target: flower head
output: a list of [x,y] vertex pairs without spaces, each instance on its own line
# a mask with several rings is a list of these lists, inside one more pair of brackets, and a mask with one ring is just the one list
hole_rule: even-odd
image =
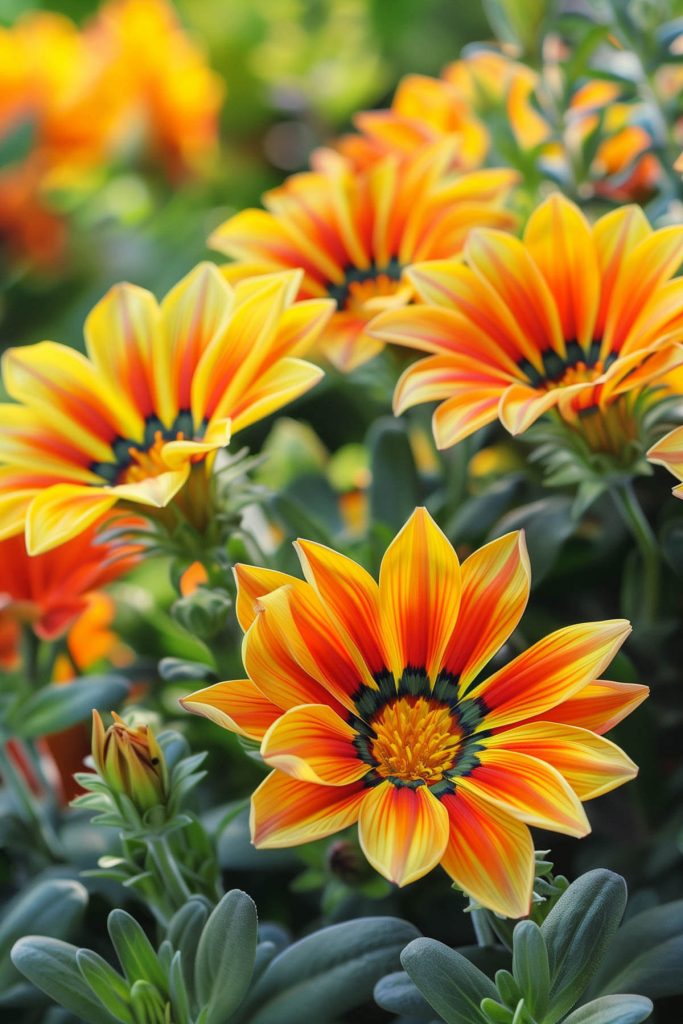
[[294,302],[302,274],[292,271],[243,281],[233,289],[212,264],[200,264],[158,304],[151,293],[127,283],[114,287],[90,313],[85,326],[87,356],[50,340],[4,353],[3,385],[17,404],[0,405],[0,536],[11,536],[25,528],[29,553],[38,554],[80,533],[117,504],[152,509],[164,507],[182,491],[192,499],[194,482],[210,473],[214,455],[234,434],[305,392],[321,378],[321,370],[297,357],[311,346],[332,312],[329,300]]
[[451,83],[437,78],[414,74],[405,76],[398,84],[390,109],[360,112],[353,119],[359,134],[344,135],[335,146],[359,170],[366,169],[385,155],[412,156],[423,146],[447,137],[454,141],[451,163],[454,169],[471,170],[481,166],[486,156],[489,142],[487,130],[473,112],[468,102]]
[[245,633],[243,656],[249,678],[214,685],[184,698],[183,706],[231,730],[261,741],[261,755],[274,770],[253,795],[251,824],[254,843],[260,847],[285,847],[330,835],[358,821],[360,842],[370,863],[387,878],[404,886],[441,863],[457,884],[483,905],[513,918],[528,913],[534,873],[534,853],[528,824],[581,837],[590,830],[581,802],[608,791],[633,777],[637,769],[624,753],[601,735],[645,699],[647,688],[599,679],[630,630],[624,619],[561,628],[495,671],[485,669],[519,623],[529,594],[529,567],[522,534],[510,533],[475,552],[461,566],[451,545],[424,509],[418,509],[386,550],[378,583],[354,561],[319,544],[299,540],[297,547],[306,582],[271,570],[237,566],[237,614]]
[[317,152],[314,171],[292,175],[282,186],[264,194],[265,210],[249,209],[236,214],[214,232],[209,244],[238,261],[223,269],[230,281],[251,274],[298,267],[304,270],[300,296],[304,298],[326,296],[336,300],[337,310],[321,339],[321,351],[339,368],[347,372],[376,355],[383,346],[368,334],[367,325],[380,310],[405,305],[413,292],[402,271],[406,265],[420,259],[438,258],[460,252],[470,229],[476,225],[512,229],[517,219],[502,206],[518,175],[507,169],[484,170],[457,177],[446,173],[454,148],[452,139],[424,147],[413,158],[383,157],[364,172],[357,172],[349,161],[329,150]]
[[[633,206],[613,211],[591,226],[575,204],[555,193],[531,215],[522,240],[490,229],[472,232],[461,260],[439,261],[412,267],[407,273],[421,302],[405,309],[383,313],[371,327],[378,339],[433,353],[409,367],[397,385],[394,400],[396,414],[422,402],[441,401],[432,421],[437,445],[444,449],[498,418],[513,435],[522,432],[549,410],[557,410],[569,425],[583,433],[592,447],[632,441],[621,428],[599,430],[605,417],[625,414],[621,397],[640,392],[683,361],[683,279],[670,280],[683,259],[683,226],[673,226],[653,231],[640,208]],[[601,421],[593,430],[592,417]]]
[[131,569],[138,562],[140,551],[138,546],[97,539],[96,534],[99,524],[94,524],[79,536],[54,550],[34,557],[28,555],[23,534],[0,540],[0,634],[7,639],[0,653],[0,665],[11,665],[17,662],[19,633],[22,624],[30,625],[38,637],[45,640],[54,640],[69,630],[87,609],[95,592]]
[[98,773],[113,793],[127,796],[141,814],[165,802],[169,789],[169,779],[167,765],[161,749],[149,725],[130,726],[126,724],[116,713],[112,711],[113,722],[106,731],[98,711],[93,711],[92,755]]
[[224,91],[224,83],[210,68],[200,47],[186,34],[171,3],[166,0],[111,0],[102,7],[89,30],[93,39],[108,52],[110,80],[114,82],[125,114],[125,130],[129,132],[131,125],[138,126],[153,155],[162,160],[171,176],[199,169],[218,149],[218,119]]

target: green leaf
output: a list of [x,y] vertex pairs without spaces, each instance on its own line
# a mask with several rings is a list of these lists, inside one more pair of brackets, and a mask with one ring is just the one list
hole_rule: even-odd
[[374,998],[380,1007],[395,1014],[400,1014],[425,1020],[433,1020],[434,1011],[405,971],[398,971],[390,974],[380,980],[374,988]]
[[629,995],[611,995],[602,997],[575,1010],[565,1020],[564,1024],[639,1024],[649,1018],[652,1012],[653,1006],[650,1000],[641,996],[628,994]]
[[78,948],[61,940],[28,935],[17,942],[12,951],[12,960],[17,969],[37,987],[61,1006],[88,1024],[120,1024],[119,1020],[107,1011],[96,999],[80,973],[76,960]]
[[166,1001],[154,986],[144,980],[138,980],[131,989],[131,1002],[134,1024],[159,1024],[167,1019],[165,1011]]
[[571,884],[557,902],[542,925],[541,930],[548,953],[550,976],[549,1010],[543,1024],[554,1024],[561,1019],[582,995],[614,937],[624,912],[627,895],[624,879],[610,871],[599,869],[584,874]]
[[121,909],[116,909],[109,914],[107,925],[110,937],[126,977],[131,985],[138,980],[146,980],[163,992],[166,992],[166,979],[156,953],[143,929],[133,917]]
[[241,1004],[249,988],[254,966],[257,940],[257,914],[255,905],[249,896],[239,890],[232,890],[224,896],[211,914],[202,932],[196,955],[195,982],[198,1001],[206,1008],[205,1024],[223,1024],[227,1019]]
[[370,428],[367,441],[371,456],[371,484],[369,494],[373,522],[382,522],[396,530],[401,528],[420,501],[419,496],[419,480],[406,426],[391,418],[381,418]]
[[107,708],[119,705],[128,692],[130,683],[122,677],[113,675],[81,677],[68,684],[50,684],[44,687],[18,709],[10,718],[9,728],[22,738],[31,739],[62,730],[89,718],[93,708]]
[[179,950],[172,959],[169,971],[169,992],[173,1013],[174,1024],[191,1024],[191,1011],[189,995],[185,981],[182,965],[182,955]]
[[370,1000],[374,986],[381,977],[398,967],[400,950],[418,933],[412,925],[395,918],[362,918],[325,928],[296,942],[274,958],[254,988],[240,1016],[240,1021],[250,1024],[300,1024],[303,1020],[326,1024]]
[[0,921],[0,962],[5,960],[15,942],[30,931],[36,931],[47,937],[64,939],[80,921],[88,902],[88,892],[79,881],[68,879],[49,879],[35,883],[5,906]]
[[617,932],[591,986],[591,996],[628,991],[655,999],[683,993],[683,974],[680,967],[683,962],[683,899],[646,910],[628,920]]
[[411,943],[402,953],[401,962],[409,975],[428,1002],[447,1024],[480,1024],[485,1019],[480,1010],[480,1003],[484,998],[497,999],[498,993],[492,981],[458,952],[435,940],[420,938]]
[[518,922],[513,933],[513,952],[512,971],[525,1002],[532,1015],[540,1020],[544,1017],[547,1008],[550,986],[550,976],[548,954],[540,927],[532,920]]
[[90,950],[84,949],[78,949],[76,956],[76,961],[82,976],[100,1003],[124,1024],[134,1024],[134,1020],[131,1010],[129,987],[125,980],[98,954]]

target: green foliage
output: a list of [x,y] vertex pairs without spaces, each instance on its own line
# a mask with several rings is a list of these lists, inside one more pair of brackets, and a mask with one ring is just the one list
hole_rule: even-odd
[[626,888],[622,877],[605,870],[593,870],[576,879],[554,903],[540,925],[529,919],[518,922],[512,933],[512,970],[498,969],[493,981],[460,952],[428,938],[409,943],[400,959],[405,970],[384,978],[375,988],[375,999],[386,1010],[429,1021],[435,1014],[447,1024],[638,1024],[648,1018],[652,1010],[651,998],[680,993],[683,989],[680,973],[683,927],[680,902],[646,910],[618,928],[626,906]]
[[155,951],[138,922],[122,911],[112,911],[107,924],[121,969],[120,973],[97,953],[47,937],[24,937],[13,948],[13,963],[29,980],[59,1004],[90,1024],[166,1024],[170,1018],[177,1024],[296,1024],[310,1014],[317,1024],[328,1024],[341,1013],[367,1002],[379,977],[397,965],[401,948],[416,935],[416,929],[404,922],[389,918],[364,919],[327,928],[292,945],[276,955],[276,947],[269,941],[258,942],[256,907],[244,892],[235,889],[225,895],[209,915],[205,901],[195,896],[172,917],[159,947]]

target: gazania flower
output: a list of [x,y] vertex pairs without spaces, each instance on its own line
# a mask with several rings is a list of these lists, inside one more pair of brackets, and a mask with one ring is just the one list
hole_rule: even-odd
[[620,424],[625,412],[621,398],[636,394],[683,361],[683,279],[670,280],[683,259],[683,226],[652,230],[640,208],[634,206],[612,211],[591,226],[575,205],[556,193],[533,212],[522,240],[489,229],[472,232],[462,259],[421,264],[407,271],[422,303],[380,315],[371,328],[379,339],[433,353],[408,368],[397,385],[394,400],[396,414],[421,402],[441,401],[432,421],[437,445],[444,449],[498,418],[512,434],[522,433],[543,414],[554,409],[596,449],[610,451],[629,440]]
[[358,169],[366,169],[383,156],[389,155],[408,156],[415,154],[421,147],[445,137],[454,139],[452,167],[461,170],[471,170],[481,166],[485,159],[489,143],[487,130],[475,115],[469,104],[452,84],[443,80],[421,75],[407,75],[400,81],[390,109],[361,112],[354,117],[354,124],[360,134],[348,134],[339,140],[336,147]]
[[445,68],[441,77],[450,84],[474,112],[485,121],[489,114],[503,114],[520,149],[533,149],[549,139],[552,133],[551,126],[534,105],[540,86],[539,75],[527,65],[500,51],[486,47],[473,47],[467,49],[462,57]]
[[358,564],[322,545],[300,540],[296,546],[307,582],[270,570],[238,566],[238,616],[245,633],[243,655],[249,678],[215,685],[184,698],[183,706],[237,733],[260,740],[262,757],[274,770],[252,796],[251,836],[258,847],[285,847],[327,836],[358,821],[360,842],[370,863],[399,886],[419,878],[440,863],[459,886],[485,906],[512,918],[528,913],[534,874],[534,852],[528,824],[580,837],[590,830],[581,802],[608,791],[633,777],[637,769],[624,753],[602,735],[646,697],[646,687],[598,680],[631,629],[624,619],[570,626],[543,639],[496,672],[485,668],[519,623],[529,592],[529,567],[522,534],[515,532],[488,544],[460,564],[451,545],[424,509],[418,509],[387,549],[377,582]]
[[321,378],[321,370],[297,357],[315,341],[331,312],[330,300],[294,301],[302,276],[294,271],[244,281],[232,289],[212,264],[200,264],[158,304],[150,292],[126,283],[113,288],[90,313],[85,326],[87,356],[50,341],[6,352],[3,359],[4,386],[17,404],[0,405],[0,536],[9,537],[25,528],[29,553],[41,553],[79,534],[116,505],[161,509],[177,496],[186,503],[188,517],[206,517],[206,484],[216,450],[227,445],[232,435],[304,393]]
[[[683,481],[683,427],[677,427],[651,447],[647,454],[648,460],[655,464],[662,465],[680,481]],[[673,494],[679,498],[683,498],[683,482],[673,488]]]
[[383,346],[368,334],[367,325],[379,310],[404,305],[411,298],[411,288],[402,275],[404,267],[418,259],[437,258],[459,252],[471,228],[478,224],[512,229],[517,219],[502,205],[518,176],[508,169],[485,170],[458,177],[444,176],[453,154],[454,141],[446,140],[423,149],[415,158],[386,157],[373,164],[367,172],[359,174],[347,160],[330,150],[317,152],[314,171],[292,175],[282,186],[264,194],[266,210],[248,209],[231,218],[214,232],[208,244],[239,261],[225,268],[227,279],[237,280],[245,275],[295,267],[304,268],[300,298],[330,296],[337,302],[337,311],[321,340],[321,352],[339,368],[347,372],[376,355]]
[[89,30],[94,41],[107,50],[112,80],[116,82],[126,114],[126,130],[137,129],[155,157],[162,159],[172,177],[200,169],[216,153],[218,142],[218,118],[225,88],[221,78],[211,70],[201,49],[183,30],[172,4],[164,0],[110,0],[101,10]]
[[166,801],[169,790],[169,774],[164,755],[151,728],[145,724],[135,726],[126,724],[115,712],[111,712],[113,722],[106,730],[98,712],[93,710],[92,755],[98,773],[114,794],[123,794],[130,799],[141,814]]
[[96,524],[76,538],[53,551],[33,557],[28,555],[23,534],[0,540],[0,635],[7,638],[7,644],[0,644],[0,663],[4,668],[16,665],[19,655],[18,646],[21,624],[29,625],[40,639],[51,641],[65,634],[89,608],[95,592],[127,572],[138,562],[140,546],[96,539],[96,531],[100,524]]

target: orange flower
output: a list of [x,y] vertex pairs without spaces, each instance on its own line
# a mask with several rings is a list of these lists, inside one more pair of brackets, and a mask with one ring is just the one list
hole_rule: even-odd
[[644,700],[648,688],[598,679],[631,629],[624,619],[570,626],[547,637],[480,682],[482,671],[516,628],[529,597],[529,567],[522,534],[514,532],[487,545],[460,564],[451,545],[424,509],[418,509],[387,549],[377,582],[355,562],[319,544],[300,540],[296,545],[306,582],[272,570],[238,566],[237,616],[245,633],[243,656],[249,678],[216,684],[184,698],[183,706],[234,732],[260,741],[263,758],[274,770],[252,796],[251,836],[258,847],[285,847],[328,836],[358,821],[361,845],[373,867],[400,886],[422,877],[440,862],[457,884],[484,906],[512,918],[529,912],[534,874],[534,850],[528,824],[580,837],[590,830],[581,802],[609,791],[634,776],[637,768],[620,749],[600,736]]
[[207,491],[216,452],[236,433],[304,393],[321,378],[321,370],[297,357],[312,345],[331,313],[330,301],[294,302],[302,275],[296,271],[246,280],[231,289],[212,264],[200,264],[158,304],[151,293],[127,283],[114,287],[92,310],[85,325],[87,356],[51,341],[7,351],[2,358],[5,390],[17,403],[0,405],[0,536],[11,536],[25,528],[29,552],[41,553],[77,535],[118,504],[161,510],[174,500],[182,504],[187,518],[203,529],[209,516]]
[[172,176],[201,169],[217,153],[218,135],[218,117],[225,89],[222,80],[208,67],[202,50],[183,30],[173,6],[165,0],[110,0],[100,11],[90,30],[92,36],[110,55],[112,80],[116,83],[126,114],[125,133],[130,136],[132,127],[138,129],[154,155],[162,160]]
[[421,75],[407,75],[400,81],[389,110],[363,111],[354,117],[354,124],[360,133],[343,136],[335,146],[358,170],[365,170],[385,155],[412,156],[424,146],[443,138],[451,138],[454,142],[451,167],[462,170],[471,170],[482,166],[488,149],[488,132],[455,87],[446,81]]
[[227,279],[235,281],[247,275],[293,267],[304,268],[300,298],[328,296],[336,300],[337,310],[319,345],[324,355],[343,371],[349,371],[376,355],[383,346],[368,333],[368,324],[380,310],[405,305],[411,298],[411,287],[401,273],[406,265],[419,259],[436,258],[460,252],[470,229],[477,224],[512,229],[517,219],[502,206],[518,175],[509,169],[484,170],[459,177],[445,174],[454,153],[454,141],[445,140],[426,147],[413,158],[384,157],[360,174],[343,157],[329,150],[318,151],[314,159],[314,171],[297,174],[264,196],[265,210],[249,209],[236,214],[214,232],[208,244],[239,261],[224,268]]
[[452,85],[474,112],[485,119],[487,114],[496,112],[504,114],[518,146],[523,149],[533,149],[549,139],[552,130],[548,122],[535,107],[533,102],[537,97],[540,82],[539,77],[529,66],[514,59],[503,52],[487,47],[473,47],[467,49],[462,57],[444,68],[443,78]]
[[98,523],[73,540],[46,554],[31,557],[27,554],[23,534],[0,541],[0,635],[7,639],[0,655],[0,664],[9,667],[18,663],[18,642],[21,623],[30,625],[39,638],[50,641],[66,633],[87,610],[94,592],[129,571],[139,560],[141,548],[136,545],[98,539],[97,534],[103,523]]
[[378,339],[434,353],[409,367],[397,385],[394,400],[396,414],[422,402],[440,401],[432,424],[437,445],[444,449],[498,418],[512,434],[522,433],[547,411],[554,410],[596,450],[617,451],[632,439],[623,432],[630,400],[683,361],[683,279],[670,280],[683,259],[683,226],[653,231],[641,209],[634,206],[612,211],[591,226],[577,207],[557,193],[540,205],[530,218],[522,240],[489,229],[472,232],[463,259],[425,263],[407,271],[422,303],[377,317],[371,329]]

